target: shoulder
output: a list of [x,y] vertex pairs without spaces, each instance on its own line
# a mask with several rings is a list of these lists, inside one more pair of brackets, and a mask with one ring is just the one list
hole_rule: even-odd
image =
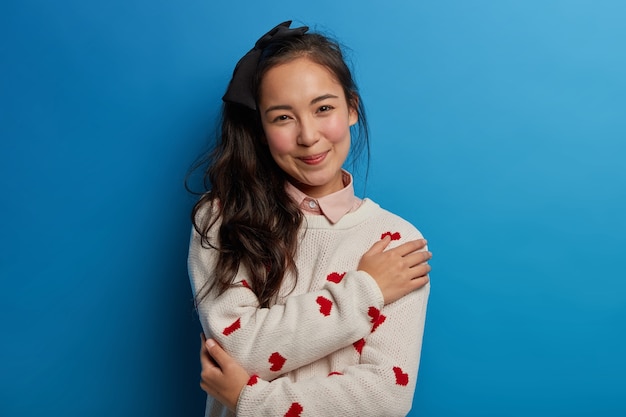
[[211,197],[210,192],[207,192],[200,197],[196,203],[192,215],[194,223],[201,224],[204,222],[209,221],[213,219],[217,216],[219,216],[221,205],[219,199]]
[[383,234],[389,233],[394,241],[399,236],[403,239],[418,239],[423,237],[421,232],[412,223],[396,214],[382,207],[370,199],[365,199],[361,207],[368,211],[367,219],[368,223],[375,223],[379,229],[384,230]]
[[193,209],[192,216],[191,247],[199,249],[209,247],[215,248],[218,244],[217,234],[221,226],[220,204],[219,200],[209,198],[208,192],[200,198]]

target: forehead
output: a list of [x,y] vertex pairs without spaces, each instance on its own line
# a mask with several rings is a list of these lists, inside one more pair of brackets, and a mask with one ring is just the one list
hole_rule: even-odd
[[292,100],[297,98],[308,99],[323,94],[331,93],[343,96],[343,89],[336,76],[326,67],[317,63],[306,57],[301,57],[275,66],[269,69],[264,75],[261,81],[260,90],[260,99],[261,103],[270,100]]

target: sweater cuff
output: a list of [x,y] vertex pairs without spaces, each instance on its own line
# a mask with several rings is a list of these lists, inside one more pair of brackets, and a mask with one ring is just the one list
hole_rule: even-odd
[[254,397],[258,397],[258,393],[271,383],[254,376],[253,375],[247,385],[245,385],[240,394],[236,406],[235,413],[237,417],[254,417],[257,415],[260,404],[258,404]]
[[363,299],[371,300],[370,301],[369,305],[372,305],[381,309],[384,305],[384,298],[380,288],[372,276],[368,273],[364,271],[360,271],[356,271],[358,275],[357,279],[359,280],[359,291],[367,295]]

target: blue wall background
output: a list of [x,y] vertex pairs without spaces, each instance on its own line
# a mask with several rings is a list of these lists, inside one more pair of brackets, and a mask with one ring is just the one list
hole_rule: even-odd
[[193,311],[185,264],[192,198],[182,189],[186,169],[207,143],[232,66],[260,35],[279,21],[292,19],[332,33],[350,47],[372,127],[373,159],[365,194],[416,224],[429,239],[433,253],[432,293],[418,387],[411,416],[626,416],[626,276],[624,268],[626,241],[626,24],[626,4],[618,0],[437,1],[340,2],[323,0],[301,4],[245,1],[230,5],[198,0],[164,1],[4,0],[0,5],[0,182],[2,199],[0,269],[1,279],[0,416],[201,416],[204,396],[198,386],[198,325]]

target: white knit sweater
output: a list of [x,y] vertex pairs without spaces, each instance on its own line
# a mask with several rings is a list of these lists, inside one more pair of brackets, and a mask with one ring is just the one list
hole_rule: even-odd
[[[356,268],[361,257],[374,243],[388,232],[392,237],[390,248],[404,242],[422,237],[419,231],[403,219],[381,208],[371,200],[365,199],[359,208],[332,225],[324,216],[306,216],[296,259],[299,276],[296,283],[289,275],[281,288],[279,301],[270,308],[259,308],[258,300],[247,286],[245,274],[241,271],[234,281],[241,284],[217,297],[212,293],[199,304],[198,312],[205,334],[216,339],[252,376],[239,398],[236,415],[242,417],[276,416],[297,417],[353,416],[358,417],[371,416],[380,417],[405,416],[411,407],[416,382],[429,289],[428,285],[383,308],[382,294],[372,277]],[[215,251],[201,247],[199,235],[193,231],[189,254],[189,271],[194,294],[210,279],[215,261]],[[207,402],[206,417],[233,416],[226,408],[209,397]]]

